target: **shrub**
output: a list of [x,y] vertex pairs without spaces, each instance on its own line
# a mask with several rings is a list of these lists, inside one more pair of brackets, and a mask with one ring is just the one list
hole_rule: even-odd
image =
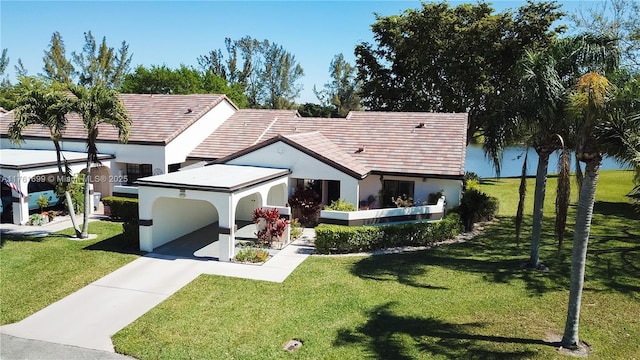
[[259,263],[263,263],[267,261],[269,257],[269,254],[267,250],[263,249],[248,247],[242,247],[235,256],[235,260],[239,262]]
[[39,213],[36,213],[29,216],[28,224],[35,226],[41,226],[45,224],[45,219],[43,215]]
[[102,198],[102,201],[105,206],[109,206],[111,213],[110,217],[115,220],[129,221],[135,219],[136,221],[139,217],[138,210],[138,199],[134,198],[120,197],[111,196]]
[[476,189],[468,189],[464,191],[460,205],[456,210],[460,215],[466,231],[471,231],[473,228],[473,224],[480,221],[492,220],[497,213],[499,208],[499,203],[497,198],[489,196],[486,194]]
[[332,201],[330,205],[325,206],[325,210],[343,211],[348,212],[357,210],[354,204],[347,202],[343,199],[340,199]]
[[280,239],[283,235],[289,223],[287,219],[280,218],[280,213],[276,208],[266,209],[256,208],[253,213],[253,222],[256,224],[260,224],[264,222],[263,226],[257,231],[256,235],[259,243],[263,245],[270,246],[274,240]]
[[114,220],[119,220],[123,221],[123,234],[131,245],[139,246],[139,221],[138,198],[116,197],[112,196],[103,198],[102,199],[103,204],[110,207],[111,213],[110,217]]
[[290,229],[291,241],[294,241],[300,237],[303,233],[303,228],[298,219],[292,219],[290,223]]
[[43,195],[42,195],[37,199],[36,203],[40,209],[41,213],[44,209],[45,207],[46,209],[49,205],[48,199]]
[[[72,199],[74,212],[78,214],[84,212],[84,174],[81,173],[74,176],[71,182],[68,186],[68,190]],[[66,197],[64,197],[64,202],[66,206]]]
[[322,254],[360,252],[402,246],[422,246],[445,240],[458,234],[463,230],[459,215],[455,213],[438,222],[423,222],[385,225],[381,226],[360,226],[354,227],[335,225],[321,225],[316,228],[316,237],[315,242],[316,252]]
[[475,179],[471,179],[467,181],[466,181],[464,186],[465,190],[480,190],[480,184],[479,180]]
[[443,190],[441,190],[435,193],[430,193],[428,196],[428,203],[429,205],[433,205],[437,204],[438,200],[443,196]]
[[403,207],[410,207],[414,206],[413,198],[409,197],[405,194],[403,194],[403,195],[396,198],[392,197],[392,201],[398,208]]
[[320,210],[322,206],[320,195],[311,188],[297,187],[293,195],[289,196],[289,204],[293,211],[297,213],[300,223],[305,226],[312,227],[317,224]]

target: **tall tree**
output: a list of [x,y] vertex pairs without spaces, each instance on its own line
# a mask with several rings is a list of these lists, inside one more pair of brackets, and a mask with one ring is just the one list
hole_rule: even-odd
[[52,81],[63,83],[71,83],[74,70],[72,63],[67,58],[63,39],[59,32],[54,32],[49,45],[49,49],[45,51],[45,56],[43,57],[44,65],[44,77]]
[[80,238],[88,238],[88,224],[90,209],[90,198],[89,185],[91,177],[91,166],[94,164],[101,164],[98,158],[97,139],[99,132],[99,126],[102,124],[110,125],[117,129],[119,135],[118,140],[121,142],[126,142],[128,138],[131,120],[126,109],[120,100],[116,91],[108,88],[102,84],[98,84],[88,89],[82,86],[73,86],[70,88],[71,92],[75,97],[71,104],[72,111],[76,113],[82,118],[87,134],[86,144],[87,148],[86,171],[85,176],[83,225]]
[[[67,123],[66,116],[71,110],[71,103],[69,98],[59,85],[40,81],[34,78],[23,78],[18,86],[19,94],[14,114],[14,119],[9,125],[9,138],[18,145],[23,141],[22,133],[28,126],[40,126],[48,130],[56,151],[56,155],[58,171],[58,177],[64,191],[66,199],[66,203],[76,235],[80,237],[81,233],[77,226],[73,204],[68,188],[70,171],[63,160],[60,143]],[[63,169],[63,162],[66,167]]]
[[529,1],[514,14],[510,11],[494,14],[494,10],[486,3],[460,5],[452,9],[448,3],[423,3],[421,8],[407,10],[400,15],[386,16],[377,16],[372,28],[376,44],[362,43],[355,47],[358,77],[362,82],[362,102],[365,107],[373,110],[469,112],[469,120],[467,136],[468,141],[495,121],[512,121],[515,115],[512,105],[517,77],[515,70],[516,63],[525,51],[547,46],[554,37],[561,32],[563,28],[552,28],[552,24],[563,16],[558,4],[545,2],[536,3]]
[[591,7],[573,14],[572,17],[577,28],[583,31],[601,34],[616,40],[618,48],[620,48],[622,54],[621,65],[628,68],[634,72],[640,71],[640,3],[636,0],[605,0],[596,4]]
[[314,93],[323,106],[330,106],[334,108],[332,115],[336,117],[346,117],[350,110],[361,110],[359,93],[361,85],[357,78],[357,69],[345,60],[342,53],[335,56],[331,62],[329,69],[331,81],[324,85],[324,89],[319,91],[314,86]]
[[221,49],[211,51],[207,54],[198,58],[199,65],[204,69],[212,72],[216,75],[227,80],[230,86],[237,84],[241,87],[248,100],[248,108],[294,108],[294,101],[301,91],[301,86],[298,82],[304,73],[302,68],[296,61],[294,56],[279,45],[266,40],[260,41],[246,36],[238,40],[225,39],[225,43],[228,57],[225,62]]
[[98,45],[93,35],[90,31],[84,34],[85,44],[81,52],[72,52],[72,58],[77,67],[78,84],[89,87],[100,84],[110,88],[116,88],[120,87],[125,76],[130,70],[130,65],[132,57],[129,53],[129,46],[124,40],[117,52],[113,47],[109,47],[104,36],[102,42]]
[[271,43],[266,49],[264,55],[264,68],[262,72],[261,81],[263,85],[264,92],[263,97],[263,106],[273,109],[291,109],[295,107],[295,100],[299,95],[303,86],[297,83],[304,74],[302,67],[298,64],[293,55],[288,52],[281,46],[275,43]]
[[[9,64],[10,59],[7,55],[7,53],[8,49],[6,48],[2,50],[2,54],[0,56],[0,77],[3,77],[6,70]],[[2,79],[2,84],[8,83],[8,80],[4,79]]]
[[177,69],[170,69],[166,65],[160,66],[153,65],[149,68],[142,66],[137,67],[134,72],[126,75],[120,91],[126,93],[185,94],[207,93],[226,94],[238,107],[243,108],[247,106],[247,100],[241,89],[240,85],[236,84],[229,86],[225,80],[217,76],[210,71],[202,72],[193,68],[182,65]]
[[[569,104],[575,119],[578,137],[577,158],[585,164],[585,175],[579,196],[574,233],[568,309],[564,333],[561,343],[564,348],[576,350],[580,348],[579,335],[579,319],[587,250],[600,164],[604,153],[623,161],[630,161],[630,154],[640,152],[640,143],[636,141],[640,138],[640,116],[631,116],[630,111],[637,109],[640,98],[636,97],[629,99],[621,93],[616,93],[614,86],[603,76],[592,71],[581,77],[577,83],[575,91],[571,94]],[[640,163],[632,163],[636,170],[640,169]]]
[[[571,126],[566,115],[566,96],[572,85],[585,70],[613,71],[617,68],[619,56],[615,43],[609,38],[584,35],[554,40],[548,48],[535,51],[527,51],[517,64],[520,75],[518,103],[519,121],[516,125],[525,130],[520,129],[518,141],[524,140],[534,148],[538,155],[538,163],[536,175],[530,257],[526,265],[531,268],[545,268],[540,263],[539,251],[542,233],[544,201],[546,194],[546,186],[549,158],[551,153],[569,146],[572,139]],[[558,226],[564,225],[563,219],[568,205],[568,194],[561,194],[558,206]],[[558,242],[563,233],[558,227]],[[560,185],[567,185],[560,179]],[[560,173],[565,175],[569,173],[565,171]],[[569,190],[568,185],[564,190]]]

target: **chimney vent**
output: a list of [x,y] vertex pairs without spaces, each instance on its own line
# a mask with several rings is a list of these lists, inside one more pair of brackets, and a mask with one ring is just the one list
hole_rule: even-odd
[[422,122],[420,123],[415,127],[418,128],[425,128],[425,124],[426,123]]

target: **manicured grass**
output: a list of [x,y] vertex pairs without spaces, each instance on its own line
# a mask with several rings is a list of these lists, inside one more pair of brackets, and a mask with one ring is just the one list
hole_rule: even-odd
[[[547,272],[525,271],[519,266],[528,256],[528,243],[515,244],[513,233],[515,206],[509,198],[517,196],[518,180],[498,180],[481,188],[504,201],[500,221],[486,229],[483,234],[470,242],[413,253],[366,257],[310,257],[282,284],[203,275],[113,337],[117,351],[143,359],[339,359],[374,358],[396,359],[479,358],[534,359],[566,358],[557,352],[553,339],[563,331],[568,297],[571,233],[564,249],[558,256],[553,239],[553,180],[549,181],[542,259],[551,267]],[[604,172],[601,176],[589,254],[580,329],[582,339],[592,346],[591,359],[625,359],[640,358],[640,230],[640,222],[624,195],[631,187],[631,172]],[[292,354],[282,350],[283,343],[292,338],[302,339],[304,346]],[[525,232],[530,231],[531,211],[529,206]]]
[[89,226],[89,232],[98,236],[95,240],[71,241],[67,235],[74,234],[70,229],[45,237],[2,235],[2,246],[0,250],[0,324],[17,322],[56,301],[72,293],[137,258],[137,253],[127,243],[122,234],[122,223],[92,222]]

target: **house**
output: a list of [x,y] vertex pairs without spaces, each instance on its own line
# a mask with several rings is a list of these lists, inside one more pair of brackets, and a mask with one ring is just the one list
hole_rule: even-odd
[[[373,208],[363,217],[332,218],[328,213],[325,222],[353,224],[383,221],[404,221],[442,216],[443,208],[459,205],[465,162],[467,113],[376,112],[354,111],[345,118],[306,118],[291,110],[238,109],[223,95],[148,95],[122,94],[122,99],[133,119],[129,144],[117,144],[115,131],[100,133],[98,148],[101,153],[113,155],[111,170],[137,187],[111,183],[113,193],[127,193],[140,198],[140,223],[141,249],[148,251],[201,227],[218,222],[220,245],[220,260],[232,258],[236,220],[250,220],[253,209],[264,206],[275,206],[287,212],[287,199],[298,186],[312,186],[327,204],[340,198],[364,208]],[[443,195],[438,209],[425,207],[416,211],[403,209],[385,213],[381,208],[394,206],[393,200],[405,196],[418,205],[425,203],[430,195],[439,192]],[[82,133],[78,121],[71,119],[63,145],[64,150],[83,151]],[[22,148],[51,149],[51,140],[31,129]],[[2,119],[2,146],[13,146],[6,141],[7,119]]]

